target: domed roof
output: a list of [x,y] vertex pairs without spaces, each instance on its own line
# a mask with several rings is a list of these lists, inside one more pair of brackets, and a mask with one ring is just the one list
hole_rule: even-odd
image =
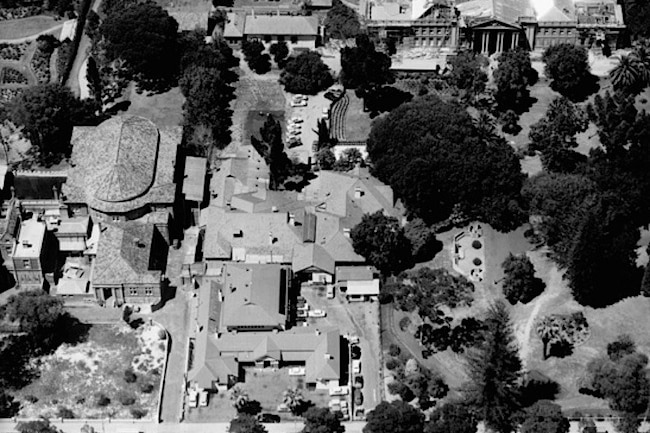
[[132,116],[120,116],[108,120],[99,125],[94,132],[94,139],[101,142],[104,152],[101,164],[97,167],[96,180],[96,186],[94,193],[95,199],[106,202],[122,202],[130,200],[142,195],[154,184],[159,138],[159,132],[154,123],[145,118]]

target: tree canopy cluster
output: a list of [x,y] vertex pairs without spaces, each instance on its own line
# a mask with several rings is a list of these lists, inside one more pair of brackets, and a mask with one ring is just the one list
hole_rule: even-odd
[[484,91],[488,80],[487,74],[482,68],[487,65],[487,59],[471,50],[463,50],[458,52],[456,56],[450,60],[451,72],[449,76],[449,82],[458,89],[463,92],[461,99],[467,100],[476,96]]
[[364,215],[361,222],[352,229],[350,235],[355,252],[365,258],[368,263],[374,266],[384,275],[395,275],[413,266],[413,261],[411,255],[412,246],[403,229],[396,218],[387,216],[380,210],[375,213]]
[[498,230],[507,231],[518,227],[525,219],[526,215],[522,208],[520,192],[524,177],[521,172],[520,164],[512,148],[501,137],[489,142],[483,139],[463,106],[454,102],[446,102],[435,96],[427,95],[400,106],[384,117],[376,120],[373,124],[367,144],[368,153],[373,163],[372,171],[375,176],[392,187],[398,197],[402,199],[412,217],[419,217],[429,224],[442,221],[460,215],[489,223]]
[[327,34],[330,38],[343,40],[356,37],[361,31],[361,26],[356,12],[345,4],[340,0],[334,0],[332,4],[332,8],[328,11],[324,22],[325,30]]
[[609,77],[615,90],[630,95],[637,95],[650,85],[650,41],[643,40],[638,42],[629,55],[621,55],[616,67],[610,71]]
[[284,85],[287,92],[299,94],[306,94],[313,95],[331,86],[334,81],[328,66],[324,64],[319,54],[314,51],[306,51],[288,59],[280,76],[280,83]]
[[96,59],[102,67],[119,60],[125,63],[124,73],[137,82],[140,87],[146,90],[159,90],[168,88],[175,83],[177,77],[179,49],[178,38],[178,23],[162,8],[153,2],[138,2],[134,0],[120,0],[108,5],[102,5],[103,18],[97,32],[99,39],[94,41],[98,55]]
[[394,82],[393,74],[390,69],[391,64],[391,60],[389,56],[376,50],[373,43],[366,34],[361,34],[356,37],[356,46],[341,48],[341,74],[340,78],[343,85],[349,89],[356,89],[360,95],[373,91],[379,87]]
[[517,111],[521,111],[528,105],[530,98],[528,87],[533,85],[537,82],[538,76],[536,70],[532,68],[529,51],[521,49],[517,49],[504,52],[498,58],[498,66],[494,72],[493,77],[497,88],[494,95],[497,103],[501,111],[506,111],[510,109]]
[[265,48],[263,43],[259,41],[247,41],[247,40],[242,43],[242,51],[244,55],[244,58],[251,70],[258,74],[265,74],[271,70],[270,54],[264,53]]
[[235,98],[233,84],[239,79],[233,69],[239,64],[231,49],[222,39],[216,39],[210,44],[205,44],[201,32],[192,32],[183,39],[184,53],[181,60],[181,76],[179,83],[182,92],[185,97],[183,108],[183,145],[188,154],[195,156],[207,156],[214,148],[221,149],[228,145],[230,141],[230,128],[232,124],[232,111],[229,103]]

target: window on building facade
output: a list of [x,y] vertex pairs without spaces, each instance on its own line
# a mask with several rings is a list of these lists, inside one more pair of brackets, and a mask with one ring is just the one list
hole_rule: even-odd
[[138,294],[138,290],[134,288],[130,288],[129,291],[129,295],[132,296],[137,296]]
[[145,289],[145,295],[148,296],[152,296],[153,294],[153,289],[149,288]]

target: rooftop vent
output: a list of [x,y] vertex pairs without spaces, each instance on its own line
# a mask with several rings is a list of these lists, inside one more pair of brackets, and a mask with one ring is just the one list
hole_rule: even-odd
[[32,245],[29,241],[25,240],[22,241],[22,246],[28,248],[30,248]]

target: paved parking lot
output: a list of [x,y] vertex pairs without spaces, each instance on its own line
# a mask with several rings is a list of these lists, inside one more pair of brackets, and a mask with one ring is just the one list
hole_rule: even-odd
[[303,285],[301,293],[306,299],[311,309],[323,309],[327,311],[327,317],[318,319],[309,319],[311,327],[320,323],[339,328],[342,335],[349,333],[360,337],[360,346],[362,351],[361,362],[361,373],[365,382],[362,390],[364,398],[364,402],[362,406],[367,412],[372,409],[382,401],[382,393],[380,373],[380,361],[379,356],[381,352],[379,340],[379,304],[375,302],[359,302],[347,303],[336,290],[336,299],[326,299],[325,290],[320,290],[309,286]]
[[[331,101],[324,97],[325,91],[313,96],[309,96],[307,107],[291,107],[290,104],[288,110],[289,115],[285,116],[286,120],[297,116],[303,119],[300,137],[302,145],[286,150],[289,157],[298,157],[301,161],[306,163],[311,156],[314,163],[313,143],[318,140],[317,132],[317,121],[323,117],[323,108],[330,108]],[[287,94],[287,99],[289,103],[294,95],[292,94]]]

